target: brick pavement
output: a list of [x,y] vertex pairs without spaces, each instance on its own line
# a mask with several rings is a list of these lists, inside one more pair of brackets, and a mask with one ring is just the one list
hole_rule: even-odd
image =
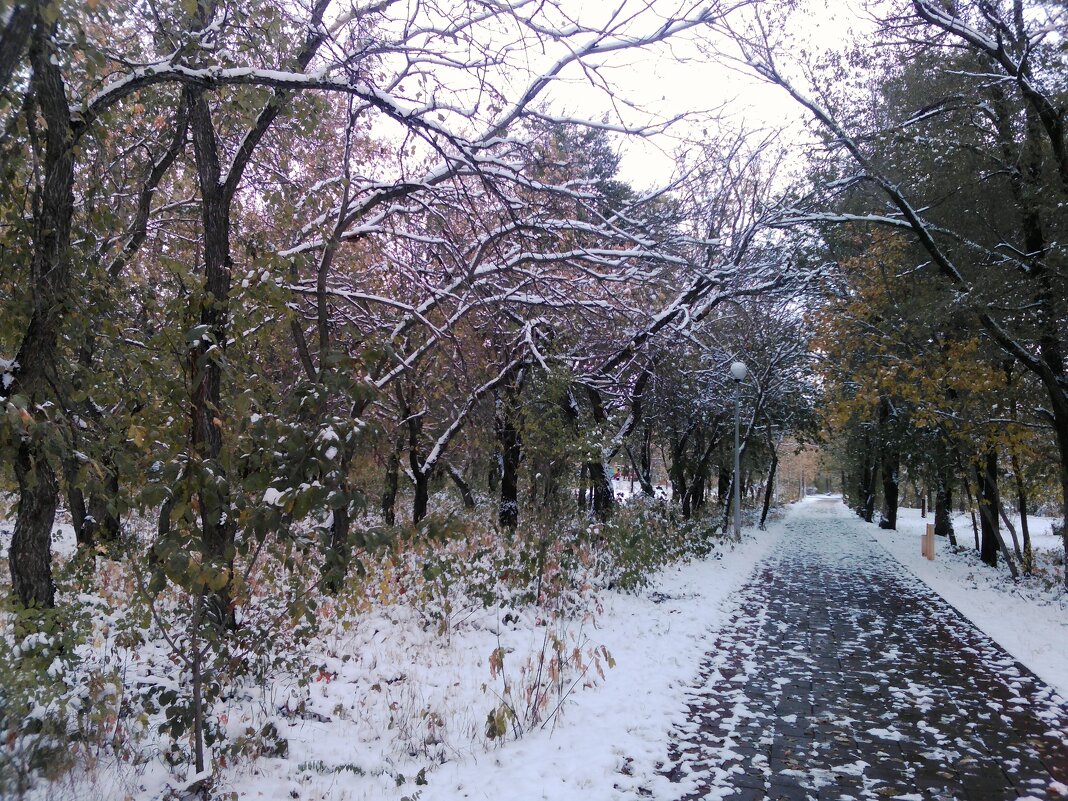
[[996,801],[1010,798],[1059,799],[1068,786],[1068,709],[1060,697],[973,626],[878,546],[835,501],[815,502],[789,520],[779,552],[764,563],[743,590],[733,620],[719,632],[691,693],[689,722],[677,735],[668,772],[684,799],[727,799],[731,801],[857,799]]

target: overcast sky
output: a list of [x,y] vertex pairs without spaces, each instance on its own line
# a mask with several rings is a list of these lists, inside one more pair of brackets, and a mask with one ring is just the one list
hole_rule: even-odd
[[[768,86],[739,68],[706,57],[695,42],[695,36],[691,34],[672,40],[671,44],[619,57],[603,72],[617,88],[620,97],[614,108],[603,92],[593,90],[583,78],[575,74],[552,91],[553,106],[566,113],[595,119],[602,113],[623,112],[631,123],[639,121],[644,111],[651,119],[667,119],[682,114],[694,114],[692,120],[676,124],[667,134],[653,136],[647,141],[621,137],[621,177],[640,189],[664,184],[675,170],[673,153],[686,139],[699,140],[704,131],[715,125],[708,119],[715,113],[730,127],[767,130],[787,128],[790,141],[803,140],[805,115],[780,89]],[[788,29],[781,31],[782,40],[797,52],[804,48],[811,52],[837,47],[851,38],[851,29],[862,22],[857,0],[808,0],[792,18]],[[595,16],[614,4],[609,0],[579,0],[583,15],[591,12]],[[637,108],[628,110],[622,100],[630,101]],[[731,48],[720,41],[719,45],[729,53]]]

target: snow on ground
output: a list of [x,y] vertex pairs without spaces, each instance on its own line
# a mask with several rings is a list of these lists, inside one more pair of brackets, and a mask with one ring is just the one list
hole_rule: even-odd
[[[63,522],[57,522],[54,526],[52,532],[52,556],[64,559],[69,559],[77,549],[77,542],[73,526],[69,523]],[[10,547],[14,529],[14,515],[3,517],[3,499],[0,499],[0,557],[6,562],[8,550]]]
[[[657,784],[658,767],[668,761],[669,734],[685,723],[687,697],[714,630],[731,617],[738,591],[760,559],[776,549],[785,525],[779,520],[766,532],[751,532],[740,545],[719,547],[710,558],[667,568],[638,594],[600,592],[597,608],[584,615],[546,620],[536,608],[488,609],[471,600],[437,619],[419,602],[320,611],[350,622],[313,642],[309,662],[320,667],[303,682],[274,682],[257,698],[239,696],[215,705],[216,722],[236,738],[248,727],[276,726],[289,753],[242,760],[222,769],[217,790],[250,799],[444,800],[471,798],[632,801]],[[915,510],[902,510],[897,532],[855,522],[918,577],[1062,694],[1068,696],[1068,600],[1062,591],[1046,591],[1035,581],[1013,586],[1005,570],[986,569],[966,547],[955,554],[940,540],[936,562],[921,559],[919,537],[925,522]],[[487,717],[504,698],[521,710],[541,653],[558,653],[568,664],[549,706],[546,726],[528,726],[519,739],[510,720],[504,738],[487,736]],[[175,781],[158,757],[121,776],[98,775],[71,791],[69,798],[94,798],[133,788],[133,798],[162,798]],[[56,529],[56,551],[74,548],[68,525]],[[1035,525],[1037,546],[1057,546],[1040,520]],[[971,543],[967,517],[955,521],[962,545]],[[152,659],[141,653],[139,670],[151,670]],[[383,592],[405,592],[393,587],[383,574]]]
[[[399,787],[389,769],[402,761],[384,749],[394,737],[380,730],[381,740],[365,742],[352,735],[368,736],[367,726],[309,720],[283,731],[291,746],[289,759],[260,759],[256,775],[243,771],[227,776],[222,788],[250,799],[418,799],[422,801],[507,798],[513,801],[548,799],[556,801],[636,798],[642,778],[656,774],[658,764],[666,761],[670,730],[685,719],[685,695],[708,645],[707,633],[726,619],[732,595],[783,533],[781,522],[710,558],[665,570],[640,594],[605,593],[601,612],[582,626],[587,651],[604,647],[614,662],[614,668],[599,660],[605,676],[591,688],[577,687],[547,727],[526,732],[522,738],[482,749],[444,749],[444,763]],[[516,650],[504,656],[504,670],[516,681],[522,678],[511,661],[538,646],[544,630],[468,621],[445,648],[413,649],[410,644],[365,639],[347,646],[363,664],[375,664],[378,673],[418,674],[419,697],[397,698],[399,704],[439,706],[442,716],[452,721],[467,719],[465,725],[483,730],[489,706],[484,684],[493,684],[488,656],[501,643]],[[314,685],[310,707],[327,708],[360,700],[345,697],[347,663],[334,662],[338,678]],[[416,651],[432,657],[429,663],[411,663]],[[460,742],[459,732],[443,731],[442,740]],[[391,692],[386,685],[372,693]],[[330,696],[321,704],[316,695]]]
[[670,732],[686,719],[685,698],[708,646],[708,634],[725,620],[736,590],[748,579],[757,561],[775,545],[782,534],[781,523],[716,559],[710,559],[663,572],[651,591],[638,596],[614,595],[609,599],[596,634],[617,660],[603,688],[577,696],[558,729],[513,745],[514,752],[443,767],[433,789],[421,801],[462,798],[487,799],[611,799],[635,797],[643,778],[656,774],[658,764],[666,761]]
[[[936,537],[936,558],[932,562],[921,556],[920,538],[932,516],[922,519],[918,509],[900,509],[897,531],[883,530],[872,524],[866,527],[881,545],[985,633],[1062,695],[1068,699],[1068,593],[1058,587],[1059,579],[1027,579],[1014,584],[1007,568],[1002,563],[994,570],[980,562],[973,546],[974,540],[969,515],[956,515],[952,521],[960,548],[955,554],[947,539]],[[1060,551],[1062,544],[1050,532],[1051,519],[1029,518],[1034,550]],[[1020,521],[1014,520],[1018,531]]]
[[[762,557],[775,548],[784,528],[781,520],[764,532],[749,531],[741,544],[719,543],[709,558],[666,568],[637,594],[602,590],[591,596],[593,609],[552,617],[535,607],[487,608],[477,599],[449,595],[458,602],[442,619],[439,598],[399,602],[405,590],[388,568],[375,576],[376,596],[393,596],[386,604],[363,599],[319,606],[324,630],[308,646],[312,673],[280,675],[262,685],[244,685],[212,706],[212,720],[233,742],[268,725],[275,727],[287,753],[238,758],[219,768],[215,791],[245,799],[312,799],[385,801],[505,798],[555,801],[633,799],[668,758],[669,733],[685,720],[687,693],[708,647],[708,633],[728,617],[736,592]],[[87,772],[80,768],[54,785],[38,782],[31,799],[124,797],[157,800],[179,796],[186,770],[166,766],[166,739],[156,736],[157,713],[129,745],[143,756],[131,762],[104,757]],[[154,639],[131,649],[118,646],[110,616],[85,647],[88,666],[114,662],[127,682],[159,684],[179,678],[163,643]],[[545,712],[546,726],[528,725],[520,738],[510,720],[504,737],[488,737],[487,717],[504,698],[521,711],[541,654],[557,653],[565,664]],[[66,557],[75,549],[71,526],[61,523],[53,534],[53,551]],[[6,552],[13,521],[0,519],[0,544]]]
[[[612,484],[613,492],[616,498],[621,501],[626,501],[636,496],[640,497],[642,492],[640,484],[637,480],[625,478],[612,478]],[[654,498],[661,499],[667,500],[670,496],[670,488],[666,485],[662,483],[654,484]]]

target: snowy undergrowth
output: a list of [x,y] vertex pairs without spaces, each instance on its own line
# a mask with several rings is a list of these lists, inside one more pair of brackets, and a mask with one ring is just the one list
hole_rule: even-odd
[[[459,784],[473,789],[489,764],[514,764],[528,748],[554,751],[573,766],[563,774],[574,781],[576,765],[598,771],[601,781],[651,770],[670,724],[672,686],[690,679],[700,653],[700,637],[716,613],[705,607],[751,567],[752,544],[736,552],[703,524],[680,525],[661,504],[633,503],[606,528],[556,520],[526,527],[514,536],[501,535],[476,516],[451,518],[408,533],[380,552],[359,554],[359,565],[341,594],[329,598],[312,589],[313,567],[268,559],[256,571],[252,601],[240,611],[240,633],[210,660],[208,734],[215,796],[290,798],[447,798]],[[27,643],[10,624],[1,650],[6,772],[26,779],[4,793],[35,798],[178,798],[191,778],[189,676],[180,654],[189,648],[182,625],[192,600],[171,589],[148,604],[137,562],[98,559],[95,571],[71,559],[59,570],[62,636],[42,652],[34,674],[25,672]],[[652,717],[627,703],[644,694],[665,709]],[[618,736],[608,741],[600,726],[625,709]],[[592,724],[598,737],[598,759],[581,760]],[[47,724],[36,730],[22,725],[23,710]],[[67,529],[56,529],[58,550],[66,552]]]
[[901,509],[899,513],[897,531],[882,530],[875,526],[865,526],[882,546],[972,622],[1062,695],[1068,699],[1068,594],[1062,585],[1063,555],[1061,541],[1051,533],[1052,519],[1037,517],[1030,520],[1036,563],[1043,570],[1040,575],[1014,582],[1007,567],[1001,562],[996,569],[983,565],[973,547],[973,535],[969,515],[955,515],[953,522],[959,546],[955,551],[946,539],[936,538],[936,558],[931,562],[921,556],[920,537],[931,518],[922,519],[918,509]]

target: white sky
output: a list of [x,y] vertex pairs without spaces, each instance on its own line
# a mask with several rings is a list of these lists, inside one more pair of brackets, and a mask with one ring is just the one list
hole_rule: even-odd
[[[731,128],[771,130],[787,129],[791,141],[804,140],[804,113],[785,93],[737,69],[709,60],[694,43],[693,33],[672,40],[670,44],[617,58],[605,72],[615,84],[619,95],[633,104],[637,110],[629,110],[616,103],[633,122],[640,118],[639,110],[658,120],[685,114],[694,114],[693,120],[677,123],[668,134],[652,136],[647,142],[631,137],[621,138],[621,177],[639,189],[664,184],[676,170],[673,153],[684,139],[702,139],[704,130],[714,128],[709,119],[718,108],[721,117]],[[789,29],[778,31],[782,40],[794,53],[827,51],[851,40],[851,29],[864,23],[858,0],[809,0],[791,17]],[[556,85],[549,96],[555,110],[594,120],[606,112],[613,116],[610,100],[573,73],[569,82]],[[615,0],[576,0],[583,15],[595,15],[617,4]]]
[[[720,125],[731,135],[743,131],[786,131],[782,138],[799,154],[787,164],[800,169],[806,144],[812,140],[805,129],[806,115],[783,91],[752,76],[742,65],[730,65],[736,49],[727,40],[713,41],[714,32],[704,27],[676,34],[660,45],[614,51],[598,65],[594,77],[579,64],[570,64],[535,103],[556,116],[640,127],[687,115],[665,132],[645,137],[616,135],[621,160],[620,177],[639,191],[668,185],[676,173],[676,153],[681,149],[696,150],[698,144],[714,138]],[[478,118],[484,126],[495,114],[483,98],[478,77],[463,70],[467,44],[461,40],[451,54],[446,41],[441,52],[452,60],[452,67],[430,68],[431,87],[412,77],[386,89],[403,103],[416,107],[439,95],[456,105],[437,117],[464,134],[472,134],[471,119]],[[785,59],[826,52],[852,40],[851,27],[863,27],[862,0],[798,0],[799,9],[771,32]],[[565,14],[589,28],[603,29],[606,18],[622,8],[637,20],[627,31],[632,35],[647,35],[666,20],[693,13],[693,8],[715,0],[558,0]],[[490,75],[505,97],[518,97],[535,75],[540,75],[560,57],[562,48],[583,44],[582,37],[523,50],[508,27],[494,28],[492,23],[479,35],[500,38],[508,56]],[[404,142],[410,153],[433,161],[435,156],[423,143],[411,141],[407,127],[379,115],[372,127],[378,137]],[[736,28],[745,28],[750,8],[744,7],[731,21]],[[780,0],[762,0],[752,5],[773,12],[784,3]],[[567,29],[567,21],[554,11],[547,12],[552,22]],[[474,118],[468,118],[467,107],[480,109]],[[403,73],[406,65],[401,59],[395,67]],[[427,21],[445,26],[448,20]],[[719,46],[721,56],[709,56]],[[609,91],[594,82],[608,83]]]

